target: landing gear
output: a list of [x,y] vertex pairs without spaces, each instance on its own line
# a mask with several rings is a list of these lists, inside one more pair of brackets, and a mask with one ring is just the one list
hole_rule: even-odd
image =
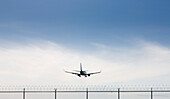
[[81,75],[77,75],[80,77],[81,77]]

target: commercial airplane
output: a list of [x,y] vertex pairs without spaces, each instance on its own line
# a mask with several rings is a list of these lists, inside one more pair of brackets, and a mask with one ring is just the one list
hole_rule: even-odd
[[84,71],[83,72],[82,65],[80,62],[80,71],[78,70],[72,70],[77,72],[72,72],[66,71],[64,72],[74,74],[80,77],[83,76],[87,77],[88,76],[95,74],[101,73],[101,71],[97,72],[89,73],[85,72],[88,70]]

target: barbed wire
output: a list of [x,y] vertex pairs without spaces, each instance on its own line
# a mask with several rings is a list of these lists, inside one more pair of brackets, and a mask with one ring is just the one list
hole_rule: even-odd
[[0,85],[0,91],[21,91],[25,88],[28,91],[54,91],[56,89],[59,91],[84,91],[88,88],[89,91],[117,91],[119,87],[121,91],[134,91],[132,90],[137,91],[150,91],[152,87],[152,90],[170,90],[170,85]]

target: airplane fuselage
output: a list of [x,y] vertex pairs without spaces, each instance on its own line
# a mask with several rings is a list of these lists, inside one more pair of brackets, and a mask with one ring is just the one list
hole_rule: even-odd
[[83,75],[87,75],[86,71],[80,71],[80,74]]
[[78,75],[79,77],[84,76],[86,77],[89,76],[91,75],[86,73],[88,72],[84,71],[80,71],[80,75]]
[[81,62],[80,65],[80,71],[76,70],[74,70],[79,72],[80,73],[74,72],[64,71],[67,73],[76,74],[74,75],[80,76],[78,77],[85,76],[86,77],[91,75],[94,74],[100,73],[102,71],[98,72],[88,73],[85,71],[83,71]]

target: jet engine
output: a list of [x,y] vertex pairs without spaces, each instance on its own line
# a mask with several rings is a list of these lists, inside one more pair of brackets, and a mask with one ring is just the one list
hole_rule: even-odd
[[78,74],[79,77],[82,77],[80,76],[82,75]]

